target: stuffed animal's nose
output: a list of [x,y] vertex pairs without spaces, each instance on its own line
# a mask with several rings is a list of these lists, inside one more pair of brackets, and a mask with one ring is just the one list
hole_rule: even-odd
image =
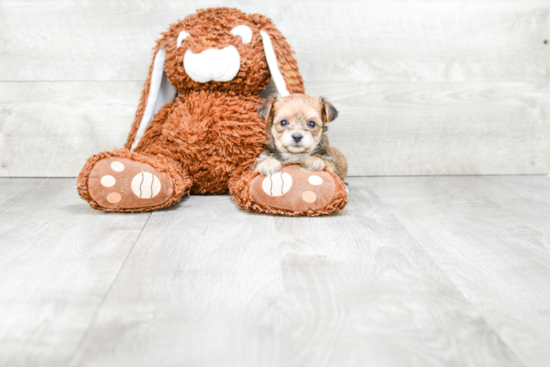
[[297,133],[296,133],[292,135],[293,140],[297,143],[301,142],[299,141],[304,137],[301,134]]
[[240,55],[238,51],[234,46],[231,45],[221,49],[210,48],[199,53],[195,54],[188,49],[184,56],[183,63],[185,71],[192,80],[199,83],[206,83],[210,81],[226,82],[233,80],[240,70]]

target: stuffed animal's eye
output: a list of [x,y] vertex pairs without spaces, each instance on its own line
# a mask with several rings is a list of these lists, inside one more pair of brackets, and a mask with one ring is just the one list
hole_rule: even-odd
[[177,47],[180,47],[184,39],[190,35],[186,32],[185,31],[181,31],[178,35],[177,42]]
[[288,125],[288,121],[286,120],[282,120],[280,123],[281,126],[285,126]]
[[309,120],[308,125],[310,128],[315,128],[316,124],[315,122],[311,121],[310,122]]
[[243,44],[244,43],[245,44],[251,42],[252,36],[253,35],[252,31],[248,26],[244,25],[238,25],[231,30],[231,33],[235,36],[237,36],[241,38]]

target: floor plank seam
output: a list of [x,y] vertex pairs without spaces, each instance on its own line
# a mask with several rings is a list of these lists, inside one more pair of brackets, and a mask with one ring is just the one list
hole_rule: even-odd
[[98,306],[91,318],[88,326],[83,334],[74,351],[68,359],[65,367],[69,366],[76,356],[79,350],[82,346],[96,318],[99,311],[102,307],[108,295],[111,291],[113,286],[116,282],[122,270],[140,237],[148,222],[153,214],[151,211],[150,214],[127,254],[118,271],[116,275],[105,293]]
[[[9,233],[19,226],[20,223],[24,221],[27,217],[26,215],[25,217],[21,219],[8,231],[2,235],[1,234],[0,239],[2,239],[6,237]],[[31,195],[46,183],[49,179],[47,178],[40,182],[38,186],[35,186],[32,190],[27,196]],[[12,204],[4,213],[4,215],[12,209],[18,203],[25,200],[25,198],[21,198],[21,200],[17,201],[18,202]],[[27,186],[22,186],[21,189],[16,192],[17,194]]]
[[410,178],[433,177],[487,177],[498,177],[521,176],[526,176],[543,177],[545,176],[550,178],[550,174],[544,173],[486,173],[482,174],[423,174],[401,175],[348,175],[347,178]]
[[[402,177],[406,178],[427,177],[484,177],[486,176],[493,177],[524,176],[545,176],[550,178],[550,173],[494,173],[492,174],[425,174],[403,175],[350,175],[346,177],[351,178],[393,178]],[[76,179],[76,176],[0,176],[0,180],[5,179]]]
[[[379,197],[380,201],[386,206],[394,216],[394,217],[407,232],[418,246],[423,250],[425,254],[441,272],[448,281],[455,289],[474,310],[476,310],[480,317],[484,320],[486,324],[490,329],[507,348],[509,352],[513,355],[518,363],[525,367],[531,367],[527,362],[523,360],[509,344],[503,339],[501,335],[493,326],[485,316],[472,302],[467,296],[456,284],[447,274],[444,270],[428,251],[407,227],[401,220],[400,216],[396,213],[391,206],[383,202]],[[498,205],[498,203],[494,203]]]

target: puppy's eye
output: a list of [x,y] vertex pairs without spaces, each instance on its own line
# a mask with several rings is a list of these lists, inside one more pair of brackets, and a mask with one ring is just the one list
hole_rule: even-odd
[[282,120],[280,123],[281,126],[286,126],[288,125],[288,121],[286,120]]
[[252,38],[253,33],[251,29],[248,26],[244,25],[238,25],[231,30],[231,33],[235,36],[237,36],[241,38],[242,43],[246,44],[250,42]]
[[309,120],[308,125],[310,128],[315,128],[316,124],[315,122],[311,121],[310,122]]

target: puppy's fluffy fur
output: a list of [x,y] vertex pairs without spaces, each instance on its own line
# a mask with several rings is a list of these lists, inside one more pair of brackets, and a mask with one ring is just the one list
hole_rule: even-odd
[[300,163],[303,168],[312,171],[320,171],[326,167],[344,180],[347,173],[347,164],[342,154],[334,148],[330,147],[328,139],[325,133],[328,127],[326,125],[337,117],[338,113],[332,104],[322,97],[318,99],[302,94],[293,94],[286,97],[279,97],[275,95],[269,96],[259,109],[260,116],[268,122],[267,131],[269,137],[268,142],[255,164],[253,169],[264,175],[272,174],[280,171],[284,162]]

